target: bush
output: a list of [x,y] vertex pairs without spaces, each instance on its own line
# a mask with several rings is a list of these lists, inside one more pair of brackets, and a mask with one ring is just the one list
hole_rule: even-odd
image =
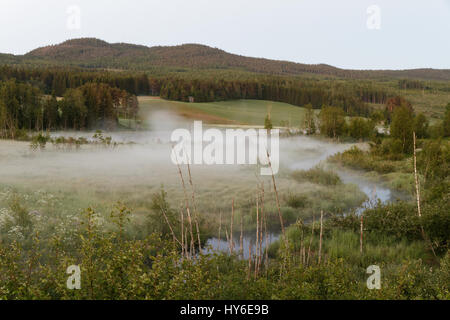
[[446,107],[446,111],[444,117],[444,119],[442,125],[442,133],[444,137],[450,137],[450,103],[448,103]]
[[42,133],[38,133],[40,134],[33,136],[31,140],[30,147],[33,150],[37,150],[38,148],[42,150],[44,149],[46,145],[51,139],[49,135],[43,135]]
[[350,121],[348,128],[348,135],[353,138],[356,139],[364,139],[368,138],[373,134],[374,128],[374,123],[370,120],[366,120],[362,118],[352,118]]
[[414,122],[413,111],[409,108],[404,106],[400,106],[394,110],[392,122],[390,131],[393,138],[401,141],[401,149],[402,153],[411,153],[413,149],[413,142]]
[[[342,153],[339,153],[330,158],[330,161],[335,162],[339,162],[345,165],[353,168],[366,170],[369,171],[375,171],[379,173],[384,174],[389,173],[395,171],[396,167],[392,160],[385,159],[377,157],[377,155],[384,152],[388,153],[391,151],[383,151],[384,148],[389,148],[389,145],[383,143],[382,145],[374,147],[373,152],[366,152],[356,147],[352,147],[352,148]],[[401,156],[396,156],[398,158]]]
[[172,239],[171,226],[173,231],[175,228],[179,229],[180,222],[176,211],[171,208],[167,200],[167,194],[162,187],[160,192],[152,194],[151,205],[151,212],[148,216],[148,224],[147,224],[149,233],[154,233],[159,234],[165,239]]
[[286,198],[286,202],[289,207],[295,208],[297,209],[306,207],[309,201],[307,196],[299,194],[295,194],[289,193],[287,197]]
[[343,183],[340,178],[336,173],[324,170],[322,167],[317,166],[309,170],[302,170],[294,171],[291,175],[294,179],[300,182],[307,181],[318,184],[329,186],[333,186],[338,185]]
[[[156,234],[141,240],[123,238],[121,231],[127,221],[126,217],[130,212],[122,205],[110,215],[117,228],[109,233],[101,229],[93,209],[88,209],[84,213],[76,231],[77,245],[68,250],[67,243],[58,236],[41,240],[37,234],[31,239],[32,243],[28,249],[19,242],[8,243],[0,242],[0,299],[109,300],[137,300],[208,299],[222,300],[237,299],[263,300],[276,299],[449,299],[450,257],[448,253],[440,260],[440,267],[431,268],[416,257],[423,253],[416,243],[410,244],[402,241],[398,246],[390,237],[373,237],[366,242],[366,254],[360,255],[358,248],[358,232],[331,230],[328,221],[324,229],[323,262],[319,265],[317,261],[318,229],[314,233],[311,249],[312,256],[308,264],[299,263],[298,240],[303,240],[303,249],[309,245],[310,229],[301,223],[287,230],[290,250],[287,255],[280,255],[284,250],[282,240],[270,247],[271,260],[267,267],[263,262],[260,275],[255,275],[252,263],[220,252],[209,255],[199,253],[192,259],[181,258],[180,248],[171,240],[164,240]],[[366,267],[374,262],[379,262],[382,269],[382,290],[368,290],[366,286]],[[68,277],[66,270],[69,265],[79,265],[82,273],[80,290],[68,290],[66,284]],[[391,219],[388,214],[381,217],[383,229],[407,212],[399,207]],[[160,196],[156,201],[159,209],[166,206]],[[405,256],[409,261],[398,261]]]
[[320,130],[321,134],[325,135],[331,138],[336,138],[340,136],[346,132],[346,128],[345,113],[343,109],[338,107],[333,107],[323,106],[320,113]]
[[450,233],[450,200],[448,196],[430,203],[426,203],[423,207],[423,211],[422,222],[424,229],[427,235],[431,240],[435,248],[440,252],[445,252],[449,249]]
[[[412,240],[422,239],[420,231],[420,225],[417,213],[417,210],[414,203],[407,203],[403,202],[383,204],[379,201],[377,205],[373,208],[367,209],[362,213],[364,216],[364,228],[369,232],[396,237],[398,239],[406,238]],[[331,226],[358,231],[360,227],[360,216],[356,214],[350,214],[343,216],[333,216],[330,220]]]
[[14,138],[19,141],[29,141],[30,139],[28,133],[26,129],[16,129],[14,134]]
[[296,211],[289,207],[282,207],[281,210],[281,212],[283,219],[284,224],[290,224],[296,221],[297,217],[297,215]]

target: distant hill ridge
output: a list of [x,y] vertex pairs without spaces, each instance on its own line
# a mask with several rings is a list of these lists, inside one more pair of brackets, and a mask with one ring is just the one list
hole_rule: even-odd
[[[450,69],[378,70],[346,70],[323,64],[311,65],[291,62],[249,57],[228,53],[220,49],[198,44],[186,44],[175,46],[158,46],[152,47],[123,43],[116,43],[112,44],[96,38],[69,39],[61,44],[38,48],[22,56],[14,56],[15,60],[20,59],[65,63],[84,67],[103,68],[137,69],[142,70],[150,69],[154,67],[174,67],[194,69],[236,69],[258,73],[278,75],[290,75],[315,74],[348,78],[379,78],[383,77],[396,78],[412,78],[428,80],[450,80]],[[6,62],[14,58],[8,55],[0,55]],[[0,59],[0,63],[4,60]]]

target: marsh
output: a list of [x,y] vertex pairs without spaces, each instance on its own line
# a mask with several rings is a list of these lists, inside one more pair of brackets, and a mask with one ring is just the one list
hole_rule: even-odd
[[[193,123],[168,112],[157,111],[147,117],[148,129],[139,131],[126,130],[101,133],[119,144],[115,145],[87,144],[72,148],[50,144],[41,150],[32,150],[28,142],[0,140],[0,167],[1,185],[0,206],[7,208],[12,195],[20,197],[29,212],[39,212],[40,220],[50,223],[68,223],[89,206],[105,217],[109,214],[112,205],[118,201],[126,204],[132,211],[132,225],[138,228],[147,222],[147,217],[151,211],[152,196],[162,188],[167,192],[170,206],[175,209],[183,206],[186,196],[177,166],[170,159],[172,147],[170,136],[173,130],[180,127],[191,128]],[[281,210],[287,224],[293,223],[298,219],[309,220],[321,210],[339,212],[358,210],[366,200],[376,198],[384,202],[394,200],[397,194],[384,186],[382,182],[367,178],[362,172],[330,167],[326,160],[329,156],[347,150],[356,144],[350,143],[341,143],[305,136],[295,136],[280,139],[280,171],[275,177],[281,200]],[[226,245],[219,240],[219,228],[223,228],[221,238],[225,236],[225,229],[231,218],[231,207],[234,199],[236,223],[242,222],[246,237],[245,242],[251,242],[254,229],[256,198],[262,185],[265,190],[265,205],[272,239],[277,239],[280,228],[271,177],[260,175],[258,165],[191,165],[190,169],[192,176],[192,186],[186,186],[194,192],[197,209],[208,230],[209,244],[220,249]],[[293,173],[299,170],[307,171],[317,166],[336,171],[341,180],[338,185],[326,185],[309,180],[295,179]],[[52,132],[53,137],[83,137],[90,141],[96,132]],[[299,206],[288,203],[288,196],[300,197],[303,201]],[[186,166],[181,166],[182,173],[187,185],[188,171]]]

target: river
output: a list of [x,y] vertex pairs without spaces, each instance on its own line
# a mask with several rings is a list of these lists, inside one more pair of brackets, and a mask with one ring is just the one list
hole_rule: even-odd
[[[284,159],[288,167],[292,170],[308,170],[322,162],[326,161],[327,158],[337,153],[345,151],[356,144],[336,144],[313,138],[304,136],[299,137],[290,138],[284,144],[280,143],[280,148],[286,147],[287,142],[291,149],[292,145],[303,150],[303,156],[292,161],[289,159]],[[377,181],[372,178],[368,178],[363,171],[340,168],[332,168],[338,174],[344,184],[353,184],[358,186],[360,190],[366,194],[367,199],[360,207],[352,209],[358,214],[378,201],[382,203],[387,203],[399,200],[405,200],[409,198],[406,194],[393,190],[385,186],[381,181]],[[229,251],[229,243],[225,240],[214,237],[207,240],[207,247],[210,248],[204,252],[221,251]],[[244,234],[243,239],[244,258],[249,258],[249,243],[254,253],[255,251],[256,234],[251,234]],[[280,233],[269,233],[268,238],[267,245],[277,241],[280,237]],[[233,239],[235,250],[237,253],[240,248],[240,235],[236,234]],[[263,250],[266,246],[266,242],[264,238],[263,245]],[[283,161],[283,156],[280,160]]]

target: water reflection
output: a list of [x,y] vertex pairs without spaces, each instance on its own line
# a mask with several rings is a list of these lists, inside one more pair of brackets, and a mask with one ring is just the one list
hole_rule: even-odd
[[[221,239],[216,238],[212,238],[207,241],[206,247],[204,250],[205,253],[213,253],[218,251],[225,252],[230,252],[229,242]],[[250,254],[250,245],[251,247],[252,255],[254,255],[256,251],[256,234],[252,236],[243,236],[243,246],[242,250],[245,259],[249,258]],[[263,250],[272,243],[276,241],[280,238],[280,234],[269,233],[267,237],[267,245],[264,237],[262,244],[262,248]],[[240,244],[240,239],[233,238],[234,248],[234,252],[239,255],[241,251]]]
[[[346,150],[353,146],[353,144],[337,144],[323,141],[309,137],[296,137],[294,138],[285,139],[280,142],[280,157],[282,164],[292,170],[309,170],[328,158],[333,155]],[[354,184],[358,186],[360,190],[366,194],[367,200],[359,207],[353,210],[358,214],[380,202],[385,203],[392,202],[398,200],[406,200],[408,196],[402,193],[394,191],[385,186],[379,182],[375,182],[364,176],[364,172],[344,169],[337,169],[336,172],[339,176],[344,184]],[[207,252],[216,250],[224,252],[229,251],[229,243],[224,240],[216,238],[210,238],[207,244],[211,247]],[[252,247],[252,253],[254,253],[256,248],[255,241],[256,235],[244,235],[244,257],[249,258],[249,243]],[[278,240],[281,235],[273,233],[269,235],[268,245]],[[234,238],[235,246],[235,252],[238,253],[240,244],[238,239]],[[264,240],[263,245],[263,249],[267,246]]]

